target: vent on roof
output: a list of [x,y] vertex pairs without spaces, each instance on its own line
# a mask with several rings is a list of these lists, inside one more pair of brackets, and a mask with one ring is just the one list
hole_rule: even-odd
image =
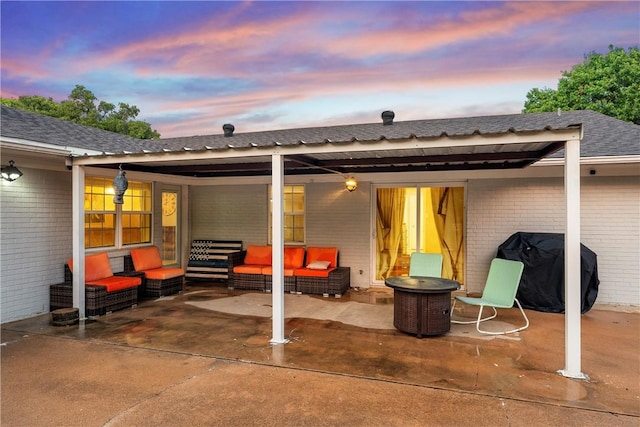
[[383,121],[383,125],[391,125],[393,124],[393,120],[395,116],[394,112],[389,110],[385,111],[384,110],[381,116]]
[[232,124],[228,124],[228,123],[223,125],[223,129],[224,135],[225,137],[229,137],[233,136],[233,131],[234,133],[235,128]]

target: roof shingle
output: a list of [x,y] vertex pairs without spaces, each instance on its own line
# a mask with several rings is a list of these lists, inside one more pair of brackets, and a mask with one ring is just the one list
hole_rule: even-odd
[[[3,105],[1,109],[0,136],[9,137],[67,147],[74,147],[108,153],[134,153],[212,149],[242,149],[280,145],[317,144],[359,142],[373,142],[385,139],[390,141],[414,138],[422,139],[435,138],[442,136],[465,136],[474,134],[497,135],[512,132],[537,131],[548,129],[560,129],[582,124],[584,133],[581,148],[581,157],[640,155],[640,126],[622,121],[593,111],[572,111],[557,113],[535,113],[408,121],[396,121],[391,125],[375,123],[289,129],[242,133],[237,133],[227,138],[223,134],[142,140],[45,116],[11,108]],[[563,155],[555,152],[554,157]]]

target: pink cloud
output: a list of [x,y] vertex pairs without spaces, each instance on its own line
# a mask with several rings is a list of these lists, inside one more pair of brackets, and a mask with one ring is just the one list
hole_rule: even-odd
[[[415,54],[468,41],[481,40],[486,37],[507,35],[533,24],[561,20],[564,16],[601,8],[601,4],[593,2],[514,2],[497,4],[494,8],[463,12],[458,16],[440,16],[432,25],[419,22],[412,16],[392,18],[403,25],[385,29],[352,28],[344,33],[332,33],[322,30],[326,22],[349,27],[352,22],[361,22],[363,18],[355,14],[350,16],[347,12],[336,14],[334,9],[311,7],[290,15],[275,18],[236,23],[236,18],[249,4],[242,3],[226,16],[218,16],[198,28],[183,33],[168,33],[162,37],[138,41],[98,54],[93,58],[79,60],[70,68],[83,71],[102,69],[119,64],[126,64],[126,68],[140,77],[159,76],[226,77],[259,79],[260,71],[276,70],[280,63],[282,76],[302,73],[323,65],[305,64],[303,59],[293,59],[291,70],[286,66],[296,55],[359,61],[369,56]],[[384,24],[385,16],[379,21]]]
[[40,79],[46,78],[50,75],[49,71],[43,66],[41,61],[33,58],[9,57],[2,57],[1,69],[6,76],[11,78],[20,77],[26,78],[27,80]]
[[407,54],[421,52],[439,47],[449,46],[460,42],[483,39],[489,36],[505,36],[525,26],[561,19],[565,15],[575,14],[589,9],[602,8],[601,4],[593,2],[511,2],[497,5],[493,8],[461,13],[460,19],[441,17],[439,22],[421,27],[415,24],[410,24],[402,28],[391,28],[385,31],[376,31],[344,37],[340,43],[322,44],[330,51],[343,55],[359,58],[369,55],[373,52],[377,54]]

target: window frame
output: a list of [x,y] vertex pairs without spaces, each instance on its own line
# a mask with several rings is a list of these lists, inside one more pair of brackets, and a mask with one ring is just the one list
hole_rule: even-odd
[[[84,216],[85,237],[84,240],[84,250],[89,252],[94,251],[117,250],[153,244],[154,238],[154,182],[142,180],[129,180],[129,187],[125,195],[125,204],[121,205],[118,204],[114,206],[113,202],[107,202],[106,198],[113,197],[114,192],[108,184],[112,178],[99,175],[85,175],[84,190],[85,205]],[[114,230],[113,245],[93,246],[86,246],[89,243],[87,235],[87,219],[96,215],[114,215]],[[148,221],[148,231],[149,236],[148,241],[140,241],[129,243],[124,243],[124,230],[125,216],[140,215],[140,223]],[[127,197],[131,198],[131,187],[140,184],[142,192],[147,191],[144,187],[148,185],[148,192],[149,196],[148,205],[149,209],[133,210],[124,210],[123,208],[127,202]],[[103,210],[91,209],[91,201],[87,209],[87,199],[93,195],[99,195],[105,198]],[[87,192],[90,180],[104,180],[103,191],[102,193]],[[147,227],[140,227],[139,225],[138,230],[145,230]],[[142,195],[142,205],[146,204]],[[134,201],[129,198],[131,204],[135,205]],[[95,185],[91,182],[91,186]],[[109,209],[113,206],[113,210]]]
[[[306,230],[307,208],[306,210],[307,193],[305,184],[292,184],[283,186],[283,198],[286,199],[287,192],[287,188],[291,188],[290,194],[295,194],[294,187],[298,187],[302,188],[302,213],[288,212],[284,211],[284,207],[287,202],[283,203],[283,227],[284,231],[283,240],[283,244],[290,246],[302,246],[306,245]],[[292,236],[295,236],[295,228],[301,228],[302,230],[303,237],[301,241],[295,240],[286,240],[287,221],[287,217],[299,217],[302,216],[302,227],[288,227],[292,229]],[[269,196],[268,217],[268,243],[272,244],[273,235],[272,218],[273,211],[272,196],[272,187],[270,184],[268,187]],[[294,205],[292,197],[292,207]]]

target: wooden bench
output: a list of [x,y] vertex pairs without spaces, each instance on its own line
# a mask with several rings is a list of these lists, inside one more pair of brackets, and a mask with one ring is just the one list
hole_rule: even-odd
[[242,241],[218,240],[198,239],[192,241],[190,254],[185,276],[187,280],[207,281],[218,280],[229,280],[229,266],[240,263],[244,257],[242,253],[243,245]]

